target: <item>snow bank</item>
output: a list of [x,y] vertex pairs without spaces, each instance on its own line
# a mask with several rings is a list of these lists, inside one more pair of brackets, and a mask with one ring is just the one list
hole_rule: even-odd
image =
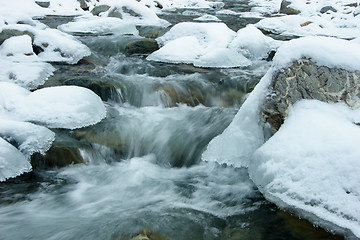
[[22,153],[13,146],[6,141],[4,139],[0,138],[0,182],[12,177],[14,177],[26,172],[28,172],[32,170],[31,164],[30,163]]
[[108,17],[104,18],[98,17],[80,17],[76,18],[74,22],[70,22],[59,26],[58,29],[65,32],[74,33],[82,33],[105,34],[118,34],[123,35],[127,34],[136,35],[138,34],[138,30],[136,29],[135,25],[128,23],[118,18]]
[[359,198],[360,190],[359,184],[360,180],[360,149],[357,141],[360,137],[360,129],[354,122],[360,122],[360,110],[354,111],[342,104],[332,105],[313,100],[304,100],[294,105],[288,117],[277,133],[255,152],[253,159],[249,165],[249,173],[255,183],[268,199],[281,206],[290,207],[312,213],[325,220],[352,231],[356,236],[360,238],[360,202]]

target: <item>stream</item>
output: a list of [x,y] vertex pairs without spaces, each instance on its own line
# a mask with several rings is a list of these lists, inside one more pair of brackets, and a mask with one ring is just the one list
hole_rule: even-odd
[[[295,239],[343,239],[314,226],[307,222],[282,211],[264,198],[250,179],[246,169],[201,161],[201,154],[211,139],[218,135],[229,125],[245,98],[272,64],[262,60],[246,68],[219,69],[199,68],[184,64],[178,65],[146,61],[146,55],[141,54],[127,55],[123,53],[127,43],[140,37],[104,35],[77,35],[78,39],[91,49],[92,55],[87,62],[75,65],[53,64],[57,70],[44,86],[75,85],[90,88],[102,98],[107,108],[107,117],[97,125],[72,131],[56,129],[56,143],[77,149],[86,164],[76,164],[65,167],[40,167],[33,171],[0,184],[0,239],[114,239],[129,240],[145,229],[154,233],[152,239],[196,240],[229,239]],[[215,14],[214,9],[183,9],[178,11],[164,12],[160,17],[174,24],[193,19],[204,14]],[[241,18],[237,15],[216,15],[234,31],[260,19]],[[225,7],[235,12],[248,11],[247,1],[225,1]],[[70,17],[49,17],[40,20],[51,27],[70,21]]]

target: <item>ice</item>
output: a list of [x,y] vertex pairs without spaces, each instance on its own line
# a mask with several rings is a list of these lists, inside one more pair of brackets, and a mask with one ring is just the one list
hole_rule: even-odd
[[258,29],[253,25],[249,24],[244,28],[240,29],[237,33],[237,36],[233,39],[228,48],[232,48],[242,53],[246,57],[252,59],[261,59],[266,58],[271,50],[275,50],[279,47],[280,43],[272,38],[266,36]]
[[252,179],[267,198],[281,206],[296,209],[302,215],[306,215],[303,211],[311,213],[322,219],[326,220],[346,229],[350,229],[356,236],[360,238],[360,189],[359,185],[360,179],[359,173],[360,169],[360,150],[357,140],[360,136],[360,127],[354,124],[360,122],[360,111],[350,109],[343,104],[332,105],[313,100],[304,100],[295,104],[291,110],[288,117],[277,133],[255,152],[253,159],[249,165],[249,172]]
[[137,35],[138,31],[134,25],[126,22],[118,18],[108,17],[104,18],[98,17],[80,17],[82,18],[77,18],[74,22],[70,22],[59,26],[58,29],[65,32],[74,33],[85,33],[106,34],[110,34],[108,33],[115,34],[124,35],[126,34]]
[[18,145],[19,150],[28,158],[35,152],[43,154],[50,148],[55,138],[55,134],[50,130],[45,127],[36,125],[31,123],[0,119],[0,136],[10,142],[14,140]]
[[32,170],[31,164],[30,163],[22,153],[13,146],[6,141],[0,137],[0,182],[6,180],[6,179],[14,177],[23,173],[28,172]]

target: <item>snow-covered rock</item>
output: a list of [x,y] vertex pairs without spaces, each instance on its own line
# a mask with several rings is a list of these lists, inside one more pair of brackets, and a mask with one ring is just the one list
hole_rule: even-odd
[[[360,136],[360,127],[353,123],[360,122],[360,111],[350,109],[342,104],[333,105],[313,100],[303,100],[295,104],[280,130],[255,152],[254,156],[249,164],[249,173],[254,182],[267,199],[286,209],[291,209],[300,215],[327,228],[327,224],[316,219],[321,218],[345,229],[350,229],[356,236],[360,238],[360,189],[359,185],[360,179],[360,149],[358,143]],[[347,235],[343,230],[337,229],[341,233]],[[333,226],[329,229],[337,230]]]
[[289,41],[282,45],[275,56],[273,65],[248,97],[230,125],[223,133],[212,140],[201,158],[206,161],[215,161],[240,167],[249,166],[250,175],[259,188],[269,200],[282,207],[289,208],[313,222],[327,228],[327,221],[343,229],[350,229],[358,238],[360,234],[360,205],[360,201],[358,197],[360,190],[356,184],[360,167],[358,145],[356,141],[359,137],[360,131],[358,126],[354,124],[360,122],[360,112],[341,105],[334,106],[326,103],[320,103],[314,100],[310,100],[296,104],[285,123],[276,134],[271,137],[260,119],[265,98],[270,92],[274,77],[280,72],[285,70],[295,61],[303,57],[310,58],[319,66],[325,66],[331,68],[341,68],[348,71],[360,70],[360,52],[359,45],[350,41],[323,37],[307,37]]
[[1,112],[3,112],[7,119],[15,119],[21,121],[28,121],[41,124],[51,128],[62,128],[73,129],[95,124],[103,119],[106,114],[105,106],[99,97],[90,90],[85,88],[74,86],[65,86],[45,88],[31,92],[27,90],[10,83],[0,82],[0,96],[3,100]]

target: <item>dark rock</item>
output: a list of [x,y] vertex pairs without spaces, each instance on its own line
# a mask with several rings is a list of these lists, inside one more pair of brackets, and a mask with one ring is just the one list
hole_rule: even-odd
[[85,10],[83,11],[88,11],[89,9],[89,7],[85,1],[86,0],[78,0],[78,1],[80,4],[81,9]]
[[92,14],[98,16],[100,13],[108,11],[110,8],[110,6],[103,4],[104,5],[99,5],[94,7],[91,11]]
[[325,13],[329,11],[337,12],[337,10],[331,6],[326,6],[322,8],[321,8],[320,12],[323,13]]
[[271,50],[268,54],[267,58],[264,60],[268,61],[272,61],[276,53],[276,51],[275,50]]
[[302,99],[314,99],[329,103],[343,102],[350,107],[355,108],[359,107],[360,97],[360,72],[350,72],[346,70],[337,68],[330,68],[323,66],[318,66],[310,60],[305,58],[293,63],[290,67],[280,72],[275,75],[270,89],[272,92],[267,96],[262,114],[262,121],[269,123],[272,129],[276,131],[280,128],[292,105],[296,102]]
[[288,6],[291,5],[291,2],[287,1],[288,0],[283,0],[281,3],[280,9],[280,13],[286,14],[289,15],[295,15],[300,13],[300,11],[292,8]]
[[142,39],[144,40],[136,40],[128,43],[125,48],[124,53],[127,54],[149,54],[159,49],[159,48],[158,44],[156,40]]
[[33,43],[34,38],[34,36],[31,32],[27,31],[21,31],[13,29],[3,29],[0,33],[0,45],[7,39],[16,36],[27,35],[31,37]]
[[160,8],[158,9],[163,9],[163,8],[162,4],[157,1],[154,1],[154,3],[156,3],[155,7]]
[[58,167],[62,167],[67,166],[73,164],[86,163],[82,156],[81,155],[78,148],[69,146],[57,146],[55,145],[50,148],[47,152],[47,153],[43,155],[39,153],[34,153],[31,158],[31,163],[34,169],[39,168]]
[[50,2],[46,1],[35,1],[35,3],[41,7],[46,8],[48,8],[50,6]]
[[136,12],[132,9],[127,8],[129,7],[123,6],[122,9],[123,12],[128,14],[134,17],[142,17],[142,16],[141,14]]
[[357,7],[358,5],[358,3],[356,2],[348,4],[347,4],[344,6],[351,7]]

